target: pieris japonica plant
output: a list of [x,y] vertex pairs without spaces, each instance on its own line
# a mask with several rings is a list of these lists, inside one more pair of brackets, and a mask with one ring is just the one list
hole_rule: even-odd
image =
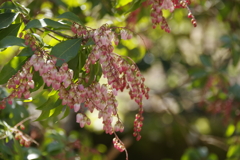
[[[114,48],[122,41],[127,41],[135,35],[133,31],[125,27],[119,27],[108,24],[103,24],[98,28],[92,28],[84,25],[79,17],[71,12],[66,12],[52,19],[45,18],[41,19],[32,19],[29,15],[29,9],[13,0],[1,4],[0,25],[0,47],[2,51],[11,46],[20,46],[14,57],[1,69],[0,76],[0,84],[4,87],[8,88],[9,94],[1,99],[0,104],[0,109],[4,110],[7,105],[13,105],[16,98],[22,100],[32,98],[32,92],[40,90],[50,90],[52,93],[48,100],[44,105],[38,108],[43,112],[37,120],[42,120],[47,118],[51,115],[58,116],[63,109],[66,113],[68,108],[73,109],[76,114],[76,121],[82,129],[86,125],[91,125],[91,120],[85,113],[86,109],[93,113],[95,109],[98,113],[98,118],[102,120],[103,129],[107,134],[114,135],[113,141],[114,147],[121,152],[126,150],[124,145],[115,132],[124,132],[124,126],[118,114],[118,103],[116,99],[118,93],[128,89],[130,98],[136,102],[139,108],[138,112],[135,117],[133,135],[137,141],[141,139],[140,131],[143,125],[143,98],[149,98],[149,88],[144,85],[145,79],[135,63],[131,58],[115,53]],[[162,10],[167,9],[172,12],[177,8],[186,8],[189,12],[188,17],[192,19],[193,26],[196,26],[196,21],[187,5],[191,2],[190,1],[180,0],[150,0],[146,2],[150,5],[152,22],[154,28],[159,24],[164,31],[170,32],[166,19],[163,17]],[[38,143],[22,132],[24,120],[12,127],[11,131],[24,147],[30,146],[31,142]],[[100,83],[100,77],[107,79],[107,83]],[[113,117],[116,117],[117,121],[113,124]],[[21,130],[16,128],[20,126]],[[54,43],[49,42],[54,41]]]

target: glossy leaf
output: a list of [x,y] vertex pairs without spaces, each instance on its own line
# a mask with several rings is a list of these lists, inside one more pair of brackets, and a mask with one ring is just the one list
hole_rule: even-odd
[[141,6],[141,4],[146,0],[134,0],[132,3],[132,4],[129,10],[128,10],[124,13],[126,14],[135,10]]
[[0,29],[6,28],[11,25],[12,22],[17,18],[18,14],[19,13],[4,13],[0,14],[0,23],[1,21],[0,25]]
[[30,47],[27,47],[23,49],[18,55],[19,56],[32,56],[34,53]]
[[9,79],[10,78],[15,74],[16,74],[18,70],[22,67],[27,59],[27,57],[14,57],[9,63],[4,66],[0,73],[1,77],[0,75],[0,84],[4,84],[7,83],[7,82]]
[[57,17],[57,18],[62,19],[68,19],[72,21],[76,22],[82,25],[83,25],[83,23],[76,14],[75,14],[71,12],[66,12],[62,14]]
[[12,1],[15,5],[16,6],[18,11],[22,13],[23,15],[27,16],[29,14],[30,10],[31,9],[26,8],[25,6],[18,3],[19,2]]
[[66,25],[56,21],[50,19],[46,19],[47,18],[43,19],[35,19],[31,21],[26,25],[25,30],[27,29],[34,28],[39,28],[48,27],[46,26],[58,29],[60,28],[65,29],[70,29],[70,27]]
[[70,112],[70,108],[67,106],[65,106],[65,109],[64,114],[61,118],[60,120],[61,120],[68,116]]
[[[55,117],[62,113],[62,111],[64,107],[63,105],[60,105],[50,111],[50,117]],[[61,101],[60,100],[60,102],[61,102]]]
[[41,110],[42,110],[42,111],[41,115],[35,120],[38,121],[43,120],[50,117],[52,115],[51,110],[52,110],[60,105],[58,98],[59,98],[57,94],[56,94],[52,96],[51,96],[45,103],[36,109]]
[[21,23],[16,23],[18,24],[13,24],[8,27],[9,28],[1,29],[0,32],[0,39],[1,41],[4,37],[11,36],[17,36],[17,34],[21,25]]
[[3,3],[2,3],[0,7],[0,9],[13,9],[13,10],[17,8],[12,2],[8,1]]
[[71,39],[73,40],[68,40],[60,43],[56,45],[52,48],[52,50],[50,54],[57,57],[58,59],[56,65],[57,66],[61,66],[64,62],[68,62],[76,56],[80,48],[82,39]]
[[12,46],[21,46],[26,47],[24,39],[19,38],[14,36],[8,36],[4,38],[0,41],[0,48],[6,48]]

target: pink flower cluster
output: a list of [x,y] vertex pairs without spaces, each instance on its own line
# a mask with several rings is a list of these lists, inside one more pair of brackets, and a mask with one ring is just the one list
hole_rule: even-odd
[[19,140],[20,144],[24,146],[25,147],[29,147],[30,146],[32,142],[30,138],[29,138],[20,131],[16,131],[15,138],[17,140]]
[[134,122],[134,131],[133,136],[137,138],[136,139],[138,142],[141,138],[140,132],[142,128],[144,117],[142,116],[143,110],[142,111],[141,107],[138,114],[136,114]]
[[[95,64],[98,60],[101,65],[104,77],[108,79],[108,84],[116,91],[122,91],[125,89],[129,89],[129,94],[131,98],[135,100],[135,101],[139,106],[141,111],[140,115],[142,116],[142,101],[143,97],[149,98],[148,94],[149,90],[144,84],[145,79],[144,78],[135,64],[130,64],[124,59],[120,56],[112,52],[114,49],[113,45],[113,41],[117,46],[120,38],[126,40],[124,39],[129,39],[133,36],[130,31],[125,29],[120,29],[119,33],[114,32],[108,25],[104,25],[97,29],[88,30],[80,25],[75,23],[72,27],[73,32],[80,36],[84,38],[92,38],[95,43],[95,47],[94,45],[93,48],[86,61],[85,68],[87,73],[90,72],[90,65]],[[136,136],[140,139],[140,130],[137,126]]]
[[170,31],[170,29],[165,18],[163,15],[162,11],[163,9],[168,10],[171,12],[172,12],[177,8],[187,8],[188,12],[188,17],[191,18],[191,21],[195,28],[197,24],[195,19],[187,5],[191,3],[190,2],[189,0],[149,0],[148,3],[150,5],[151,5],[152,10],[151,14],[153,27],[155,29],[158,24],[162,25],[161,26],[161,29],[164,30],[169,33]]
[[[59,96],[61,100],[62,98],[62,103],[63,105],[67,105],[71,108],[74,108],[74,111],[77,112],[81,109],[81,104],[85,103],[84,104],[84,106],[88,108],[91,113],[95,109],[99,112],[98,117],[98,118],[102,118],[103,122],[103,128],[107,134],[113,134],[114,131],[118,131],[122,132],[124,127],[123,126],[119,119],[114,128],[112,126],[113,115],[118,117],[117,112],[117,100],[116,100],[112,90],[108,90],[107,85],[100,85],[100,84],[96,82],[85,88],[82,84],[75,83],[71,83],[70,88],[71,89],[67,89],[63,87],[61,87],[59,91]],[[80,124],[80,127],[84,127],[85,124],[90,124],[91,122],[89,118],[84,114],[80,113],[78,113],[76,117],[76,122]]]
[[[7,88],[13,89],[12,93],[2,101],[0,103],[0,108],[4,109],[7,100],[10,105],[12,103],[12,99],[16,97],[21,98],[30,98],[30,88],[34,89],[33,72],[38,72],[47,86],[52,88],[58,92],[59,99],[62,99],[62,105],[66,105],[73,109],[77,112],[76,121],[83,128],[86,124],[90,125],[91,121],[83,112],[82,107],[88,108],[91,113],[94,109],[98,111],[98,118],[102,118],[103,128],[107,134],[112,134],[116,132],[123,132],[124,127],[118,115],[117,107],[118,105],[116,98],[117,92],[125,89],[129,89],[129,95],[139,106],[139,112],[134,123],[134,135],[138,140],[141,138],[140,133],[143,119],[142,115],[143,111],[142,104],[143,97],[149,98],[148,94],[149,90],[144,84],[145,79],[141,74],[135,63],[130,59],[124,59],[112,51],[114,50],[113,41],[117,46],[120,39],[126,40],[131,38],[132,34],[129,30],[121,28],[114,30],[107,25],[104,25],[97,29],[88,29],[76,23],[74,23],[71,30],[78,36],[83,38],[83,42],[91,38],[95,42],[87,59],[84,67],[88,76],[82,77],[80,76],[78,80],[73,80],[73,70],[69,69],[67,63],[63,63],[61,67],[56,67],[57,58],[49,55],[48,52],[43,49],[40,44],[32,34],[27,34],[24,36],[26,44],[30,46],[34,53],[26,62],[18,73],[8,80]],[[97,62],[99,62],[101,66],[103,75],[108,80],[108,84],[101,84],[93,79],[92,83],[84,86],[89,80],[89,75],[95,73],[91,73],[91,65],[93,65]],[[121,151],[126,150],[123,144],[118,137],[114,142],[114,146]],[[117,117],[117,121],[113,126],[113,116]],[[130,65],[128,61],[132,61]]]
[[33,76],[33,74],[31,71],[31,65],[28,60],[23,66],[21,71],[20,69],[12,78],[10,78],[7,84],[7,86],[9,89],[13,89],[13,92],[8,96],[7,100],[9,104],[13,104],[12,103],[13,98],[17,97],[20,98],[25,97],[23,98],[28,99],[30,96],[30,92],[29,90],[34,88],[34,81],[32,80]]
[[125,149],[125,147],[123,143],[117,138],[113,138],[113,143],[114,147],[120,151],[121,152],[123,152]]

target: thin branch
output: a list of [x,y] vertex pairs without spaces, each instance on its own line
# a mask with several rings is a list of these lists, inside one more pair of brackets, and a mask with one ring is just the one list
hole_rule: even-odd
[[[49,36],[60,42],[61,42],[61,40],[55,37],[49,33],[48,34]],[[42,32],[44,32],[44,31],[40,29],[36,29]]]
[[32,116],[28,117],[24,119],[14,126],[14,128],[16,128],[21,125],[25,122],[33,118],[35,116]]
[[44,27],[44,29],[52,32],[58,35],[68,39],[75,39],[77,37],[72,37],[64,34],[50,29],[46,27]]

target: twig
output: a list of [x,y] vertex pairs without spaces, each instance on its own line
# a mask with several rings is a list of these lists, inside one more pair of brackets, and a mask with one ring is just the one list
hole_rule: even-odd
[[[60,42],[61,42],[61,40],[55,37],[49,33],[48,34],[49,36]],[[36,29],[42,32],[44,32],[44,31],[40,29]]]
[[68,39],[75,39],[77,37],[72,37],[61,33],[50,29],[46,27],[44,27],[44,29],[52,32],[58,35]]
[[14,128],[16,128],[25,122],[33,118],[35,116],[31,116],[29,117],[28,117],[24,119],[14,126]]

